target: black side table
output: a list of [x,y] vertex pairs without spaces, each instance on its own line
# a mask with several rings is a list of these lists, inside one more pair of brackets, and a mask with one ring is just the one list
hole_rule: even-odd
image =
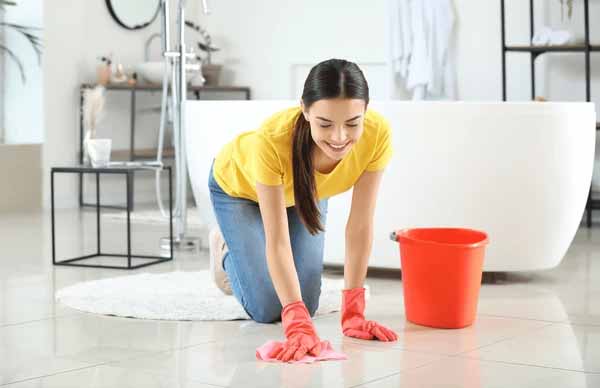
[[[132,186],[131,184],[134,171],[144,171],[148,170],[155,171],[161,168],[156,166],[143,166],[114,165],[105,167],[97,168],[87,165],[72,165],[74,166],[55,167],[51,168],[51,196],[52,252],[53,264],[57,265],[101,268],[124,269],[135,269],[167,261],[173,260],[173,233],[172,210],[172,171],[170,166],[162,166],[163,169],[168,170],[169,178],[169,236],[171,241],[170,248],[170,256],[166,257],[158,256],[143,256],[131,254],[131,226],[130,217],[132,197]],[[54,175],[57,173],[75,173],[80,174],[91,173],[96,175],[96,205],[97,241],[97,249],[96,253],[59,261],[56,260],[55,225],[54,184]],[[110,254],[101,252],[100,237],[100,174],[126,174],[127,206],[123,209],[127,211],[127,254]],[[127,266],[112,266],[96,264],[92,264],[74,263],[78,261],[100,256],[119,257],[127,257]],[[152,261],[132,266],[131,258],[148,259]]]

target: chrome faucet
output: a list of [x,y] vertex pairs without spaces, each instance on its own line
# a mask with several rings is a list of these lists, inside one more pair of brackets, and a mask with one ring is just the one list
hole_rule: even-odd
[[[176,170],[176,200],[174,216],[175,235],[173,239],[167,238],[163,241],[172,248],[175,244],[182,249],[198,248],[199,244],[199,238],[186,236],[187,212],[187,178],[185,128],[187,89],[186,70],[191,69],[200,70],[200,64],[187,63],[187,58],[195,58],[195,53],[187,50],[184,37],[185,29],[185,6],[186,0],[177,0],[176,13],[176,22],[177,42],[175,50],[171,50],[170,31],[169,27],[170,19],[169,15],[171,0],[160,0],[161,12],[161,49],[165,64],[163,78],[163,97],[161,107],[161,125],[163,129],[166,117],[168,77],[170,72],[171,78],[171,90],[173,121],[173,128]],[[156,33],[146,40],[146,60],[149,60],[149,45]],[[205,14],[210,13],[208,0],[202,0],[202,7]],[[157,158],[160,163],[160,150]],[[163,144],[158,144],[160,149]],[[161,192],[157,188],[157,193]]]

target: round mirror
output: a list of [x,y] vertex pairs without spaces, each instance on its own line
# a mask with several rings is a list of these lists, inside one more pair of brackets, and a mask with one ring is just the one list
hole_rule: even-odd
[[154,21],[160,10],[160,4],[161,0],[106,0],[107,6],[111,15],[119,25],[127,29],[134,30],[144,28]]

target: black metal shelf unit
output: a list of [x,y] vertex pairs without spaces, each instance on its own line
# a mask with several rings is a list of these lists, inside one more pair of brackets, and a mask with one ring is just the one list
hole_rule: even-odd
[[[134,142],[136,125],[136,94],[139,92],[158,92],[162,91],[162,85],[145,83],[131,84],[111,84],[105,85],[106,90],[123,91],[130,93],[130,109],[129,150],[114,150],[111,153],[111,160],[113,154],[128,154],[123,158],[130,161],[149,160],[154,160],[157,151],[148,149],[136,151]],[[223,99],[222,96],[219,98],[211,97],[209,93],[239,93],[244,95],[243,99],[247,100],[251,99],[250,87],[220,86],[196,86],[188,85],[187,88],[188,93],[193,94],[197,100],[206,100]],[[84,160],[83,146],[84,132],[84,122],[83,117],[84,95],[85,90],[97,86],[94,84],[82,83],[79,90],[80,98],[79,121],[79,163],[83,166]],[[80,207],[97,207],[92,203],[88,203],[84,202],[84,189],[83,174],[79,174],[79,203]],[[132,189],[129,191],[129,195],[133,196],[134,190],[133,171],[127,178]],[[174,159],[173,149],[164,151],[163,159]],[[117,209],[126,209],[121,205],[101,205],[102,208]],[[129,210],[133,212],[133,198],[128,198]],[[227,97],[227,99],[240,99],[235,98]]]
[[[535,59],[540,55],[545,53],[560,52],[568,52],[583,53],[585,62],[585,84],[586,102],[591,102],[590,73],[590,54],[593,52],[600,52],[600,46],[590,44],[589,11],[589,0],[583,0],[584,4],[584,40],[583,44],[547,46],[519,45],[507,45],[505,37],[505,0],[500,0],[501,6],[501,29],[502,51],[502,99],[506,102],[506,52],[521,52],[530,54],[531,96],[533,101],[535,98]],[[591,195],[592,193],[590,185],[586,206],[586,218],[587,226],[591,228],[592,220],[592,209],[600,209],[600,200],[592,200]],[[529,0],[530,32],[530,43],[534,35],[534,5],[533,0]],[[596,123],[596,130],[600,129],[600,123]]]

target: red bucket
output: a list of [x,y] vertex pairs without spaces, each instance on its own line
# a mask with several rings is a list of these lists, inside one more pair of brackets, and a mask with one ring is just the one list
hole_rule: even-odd
[[400,250],[406,319],[416,324],[439,328],[461,328],[471,325],[475,319],[482,276],[482,271],[485,248],[489,241],[486,232],[461,228],[415,228],[399,230],[391,234],[391,239],[399,243]]

